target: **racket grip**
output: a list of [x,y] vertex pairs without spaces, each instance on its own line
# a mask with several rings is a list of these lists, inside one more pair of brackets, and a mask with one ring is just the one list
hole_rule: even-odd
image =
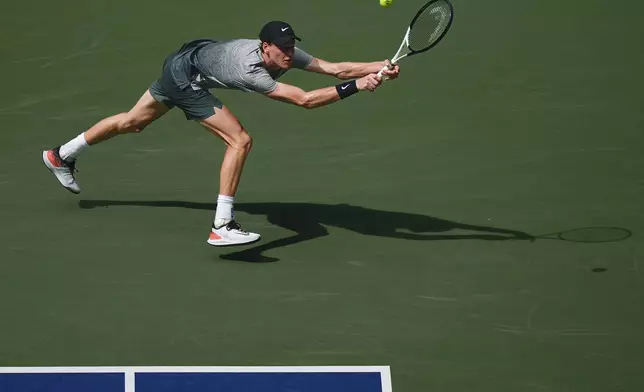
[[388,65],[384,65],[380,71],[378,72],[377,76],[382,78],[382,80],[386,80],[389,79],[385,76],[383,79],[383,72],[388,69],[392,69],[394,67],[393,64]]

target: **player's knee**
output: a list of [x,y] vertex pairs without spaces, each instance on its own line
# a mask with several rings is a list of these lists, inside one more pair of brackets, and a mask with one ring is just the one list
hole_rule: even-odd
[[250,152],[252,145],[252,138],[245,129],[241,128],[237,133],[233,141],[233,145],[232,147],[236,149],[245,150],[246,152]]
[[122,113],[117,117],[116,126],[117,130],[121,133],[137,132],[136,125],[136,120],[133,116],[128,113]]
[[125,133],[137,133],[143,131],[147,125],[149,125],[153,120],[151,116],[141,115],[135,116],[129,113],[123,113],[120,118],[117,125],[120,132]]

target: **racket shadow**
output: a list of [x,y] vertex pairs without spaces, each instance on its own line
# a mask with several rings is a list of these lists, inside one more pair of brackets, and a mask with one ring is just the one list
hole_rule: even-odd
[[[293,232],[293,235],[263,243],[238,251],[221,255],[222,259],[250,262],[271,262],[279,260],[263,254],[275,249],[300,243],[329,235],[327,226],[341,228],[365,235],[415,241],[464,240],[502,241],[513,240],[532,240],[536,238],[522,231],[462,223],[419,214],[378,210],[344,204],[288,203],[271,202],[267,203],[235,203],[235,210],[254,215],[266,216],[269,222]],[[78,205],[84,209],[121,206],[183,208],[214,211],[217,204],[182,201],[128,201],[106,200],[81,200]],[[458,230],[466,230],[472,233],[452,232]]]
[[616,242],[625,240],[631,237],[633,234],[630,230],[618,227],[600,226],[595,226],[591,227],[587,227],[571,229],[558,232],[534,236],[536,239],[553,240],[559,240],[568,242],[585,243],[597,243]]

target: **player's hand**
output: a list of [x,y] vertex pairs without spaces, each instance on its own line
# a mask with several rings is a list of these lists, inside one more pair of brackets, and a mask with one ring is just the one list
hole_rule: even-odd
[[378,77],[376,73],[372,73],[365,76],[356,80],[356,85],[359,91],[366,90],[373,92],[382,82],[381,77]]
[[382,73],[385,78],[390,80],[395,79],[399,76],[400,71],[400,67],[396,64],[397,65],[392,66],[390,60],[385,60],[385,64],[388,68],[384,69]]

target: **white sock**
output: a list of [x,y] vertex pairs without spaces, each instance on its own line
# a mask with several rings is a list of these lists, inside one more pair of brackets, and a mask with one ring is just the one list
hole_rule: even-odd
[[89,146],[86,141],[83,133],[82,133],[76,137],[60,147],[59,153],[61,158],[66,161],[71,161],[75,160],[82,150]]
[[214,224],[216,228],[223,226],[234,219],[233,205],[234,201],[234,197],[231,196],[219,195],[217,201],[217,206],[215,216]]

